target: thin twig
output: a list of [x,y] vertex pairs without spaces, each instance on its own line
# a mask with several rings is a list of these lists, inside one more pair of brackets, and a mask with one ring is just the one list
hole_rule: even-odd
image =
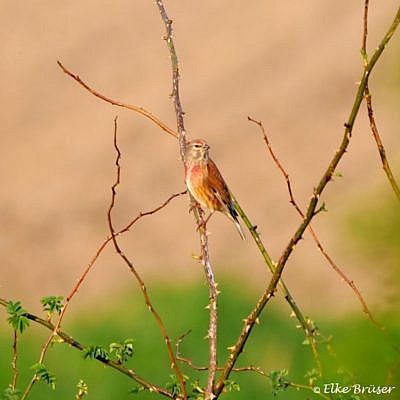
[[163,130],[178,139],[178,134],[173,130],[171,129],[158,118],[148,111],[141,107],[134,105],[125,103],[109,98],[92,88],[85,82],[78,75],[73,73],[69,70],[58,60],[57,63],[64,73],[65,73],[73,79],[88,91],[95,96],[113,105],[117,106],[134,111],[144,116],[149,119],[153,122]]
[[162,0],[156,0],[156,3],[165,26],[166,34],[164,38],[166,41],[170,55],[172,71],[172,92],[171,96],[174,103],[177,126],[179,137],[180,153],[182,161],[183,161],[185,157],[186,139],[186,135],[183,116],[184,114],[181,103],[179,90],[180,76],[179,64],[177,55],[174,44],[173,37],[172,20],[168,16]]
[[134,265],[121,249],[118,243],[115,230],[113,226],[112,217],[112,212],[115,205],[116,193],[116,189],[120,182],[121,169],[119,161],[120,161],[121,155],[117,142],[117,117],[114,120],[114,138],[113,142],[117,155],[115,162],[117,173],[116,179],[112,187],[112,196],[110,205],[107,214],[109,227],[114,247],[119,256],[123,259],[126,264],[138,283],[143,295],[146,304],[149,310],[155,319],[159,329],[164,339],[166,345],[167,351],[171,366],[174,370],[180,385],[182,395],[184,400],[187,398],[184,379],[176,360],[166,328],[160,316],[153,305],[148,294],[147,289],[143,280]]
[[254,326],[264,308],[274,294],[286,263],[304,232],[307,228],[315,214],[319,199],[326,186],[331,179],[333,174],[346,151],[350,142],[353,126],[359,111],[367,81],[370,74],[381,55],[398,26],[400,22],[400,8],[399,8],[393,21],[387,32],[374,53],[371,59],[364,68],[361,81],[357,90],[351,112],[345,125],[344,135],[338,150],[335,153],[327,168],[317,186],[314,190],[308,205],[305,217],[285,248],[277,264],[275,272],[268,286],[249,315],[245,320],[243,328],[237,341],[230,352],[223,371],[220,376],[216,385],[215,394],[218,397],[221,393],[230,374],[238,358],[241,353]]
[[[393,174],[388,161],[383,143],[378,130],[373,111],[371,94],[369,89],[368,80],[365,87],[364,95],[366,100],[369,121],[372,134],[377,146],[380,157],[381,158],[382,166],[385,172],[389,182],[396,196],[400,201],[400,189],[398,184]],[[361,53],[364,59],[364,63],[368,63],[368,57],[366,45],[367,45],[368,27],[368,16],[369,0],[365,0],[364,7],[364,26],[362,40],[362,44]]]
[[[361,304],[364,312],[375,325],[379,325],[380,324],[376,321],[368,307],[366,302],[354,281],[347,277],[340,267],[334,262],[322,245],[311,224],[307,227],[318,248],[331,267],[347,284],[353,291]],[[248,120],[258,125],[262,133],[265,142],[272,158],[277,167],[281,172],[286,182],[290,199],[290,203],[292,204],[299,215],[304,219],[304,214],[294,197],[289,175],[279,160],[272,148],[272,146],[262,122],[249,117]]]
[[[157,386],[140,377],[134,370],[126,368],[125,366],[118,362],[107,359],[100,357],[96,357],[96,360],[102,363],[107,366],[112,368],[129,377],[151,392],[154,392],[165,396],[172,399],[175,398],[171,393],[163,388]],[[87,347],[82,344],[74,339],[68,334],[60,330],[57,331],[57,336],[61,338],[63,342],[83,352]],[[56,326],[49,321],[41,318],[31,313],[27,313],[23,315],[28,318],[28,319],[37,323],[53,332],[56,330]],[[3,307],[7,307],[9,302],[7,300],[0,298],[0,303]]]
[[17,349],[18,341],[18,333],[16,329],[14,329],[13,334],[13,343],[12,350],[13,348],[12,368],[13,374],[11,388],[15,391],[17,387],[18,369],[17,370],[18,353]]
[[[198,371],[208,371],[208,366],[198,366],[190,359],[182,356],[180,346],[183,340],[187,335],[191,333],[191,330],[184,333],[177,338],[176,345],[176,359],[181,362],[186,364],[192,369]],[[231,371],[236,372],[255,372],[263,376],[267,376],[267,374],[259,367],[252,365],[247,366],[235,368]],[[217,371],[222,371],[222,367],[217,367]]]
[[[100,246],[86,268],[77,281],[66,298],[66,300],[61,310],[57,320],[54,326],[55,328],[52,334],[47,339],[42,348],[38,362],[42,363],[45,357],[47,350],[53,339],[57,335],[66,312],[72,299],[78,291],[100,255],[104,249],[113,238],[109,235]],[[128,231],[131,227],[143,217],[152,215],[164,208],[174,199],[182,195],[186,194],[187,190],[173,194],[160,205],[152,210],[144,212],[141,212],[122,229],[115,233],[115,237]],[[21,399],[25,399],[32,388],[36,380],[35,374],[32,378]]]
[[[209,345],[209,366],[207,382],[205,393],[205,400],[212,400],[214,396],[213,392],[217,363],[217,300],[218,292],[209,256],[208,239],[203,218],[201,209],[195,206],[194,213],[200,237],[201,255],[201,260],[205,273],[209,289],[209,327],[208,331]],[[172,71],[172,98],[174,103],[179,140],[180,153],[183,164],[185,161],[186,135],[183,116],[184,114],[180,100],[179,87],[180,80],[179,63],[173,40],[172,20],[168,16],[162,0],[155,0],[165,27],[166,33],[165,38],[170,55]],[[192,204],[193,199],[191,195]]]

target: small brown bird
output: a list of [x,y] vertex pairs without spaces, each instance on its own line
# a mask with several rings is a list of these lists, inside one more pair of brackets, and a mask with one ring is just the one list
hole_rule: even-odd
[[210,216],[216,211],[224,213],[235,225],[242,239],[245,239],[244,233],[238,221],[238,214],[234,207],[234,205],[228,187],[214,162],[209,157],[209,146],[205,140],[201,139],[191,140],[186,146],[185,159],[185,179],[187,187],[193,197],[200,205],[209,209],[211,213]]

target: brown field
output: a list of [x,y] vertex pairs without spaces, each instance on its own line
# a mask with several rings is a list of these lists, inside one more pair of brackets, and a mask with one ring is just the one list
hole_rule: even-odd
[[[0,297],[17,298],[30,306],[42,295],[67,293],[108,232],[106,214],[115,173],[112,140],[114,115],[118,115],[118,132],[122,158],[122,178],[115,215],[116,226],[122,226],[139,212],[151,209],[163,202],[170,194],[185,189],[177,142],[140,115],[106,104],[92,96],[61,72],[55,61],[60,60],[98,90],[112,98],[142,106],[175,129],[168,53],[162,37],[165,31],[153,1],[44,1],[19,2],[3,0],[0,6],[2,33],[1,82],[1,137],[2,189],[0,200],[2,234],[0,244]],[[298,202],[304,207],[343,136],[343,125],[350,111],[362,67],[360,54],[363,2],[293,1],[213,1],[185,1],[166,4],[174,23],[176,45],[181,65],[181,92],[189,138],[205,137],[212,145],[212,155],[240,203],[257,225],[272,256],[276,259],[301,221],[288,201],[285,183],[268,155],[258,128],[246,120],[249,115],[264,122],[275,150],[289,172]],[[390,196],[363,105],[349,151],[339,168],[344,177],[330,184],[323,196],[329,212],[318,216],[314,224],[323,244],[340,266],[356,281],[371,304],[385,305],[385,297],[379,296],[386,274],[366,274],[368,261],[355,251],[343,225],[346,214],[375,193]],[[161,279],[165,284],[203,279],[200,266],[191,256],[199,251],[198,237],[186,197],[180,198],[158,214],[142,220],[121,241],[125,252],[132,258],[150,287]],[[331,312],[360,308],[358,302],[320,255],[308,234],[288,264],[284,276],[298,301],[309,310],[329,305]],[[268,275],[251,239],[243,243],[227,219],[218,214],[209,222],[212,261],[218,280],[227,280],[227,275],[258,293]],[[398,33],[372,75],[371,88],[380,129],[394,167],[400,164],[398,73],[399,41]],[[78,296],[95,301],[130,284],[127,269],[110,249],[104,253]],[[398,1],[383,0],[371,5],[369,47],[372,52],[390,23]]]

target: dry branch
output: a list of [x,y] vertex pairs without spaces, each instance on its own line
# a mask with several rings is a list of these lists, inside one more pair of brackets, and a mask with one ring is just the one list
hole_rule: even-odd
[[[367,304],[360,291],[352,279],[351,280],[333,260],[329,255],[322,245],[311,223],[308,228],[318,248],[331,267],[344,281],[351,288],[361,304],[364,312],[375,325],[379,325],[373,316]],[[249,117],[248,116],[249,121],[253,122],[258,125],[262,133],[265,142],[272,158],[277,167],[281,172],[286,182],[288,190],[290,201],[299,215],[304,219],[304,214],[294,197],[289,175],[279,160],[272,148],[272,146],[262,122]]]
[[[390,184],[396,196],[400,201],[400,189],[398,184],[393,174],[389,163],[387,158],[385,149],[376,124],[373,111],[371,93],[370,93],[368,81],[367,80],[364,93],[366,101],[369,121],[372,134],[377,146],[378,151],[380,156],[383,168]],[[366,45],[367,45],[368,27],[368,22],[369,0],[365,0],[364,7],[364,26],[362,38],[362,45],[361,52],[363,56],[365,65],[368,63],[368,57]]]
[[378,47],[373,54],[370,61],[366,64],[363,70],[362,76],[349,117],[345,125],[344,135],[338,149],[335,153],[327,168],[313,192],[304,217],[302,222],[293,235],[284,250],[277,264],[275,272],[268,286],[246,319],[239,337],[232,349],[226,361],[224,369],[218,380],[215,393],[217,397],[221,394],[227,380],[238,358],[242,351],[253,328],[255,323],[266,305],[274,294],[286,263],[293,251],[295,247],[315,215],[319,199],[327,184],[332,178],[337,166],[348,148],[354,124],[360,108],[368,78],[375,65],[397,28],[400,22],[400,8],[399,8],[393,21]]
[[148,111],[141,107],[134,105],[125,103],[109,98],[90,87],[90,86],[79,77],[79,75],[73,73],[69,70],[58,60],[57,63],[64,73],[65,73],[73,79],[88,91],[95,96],[113,105],[117,106],[134,111],[144,116],[149,119],[157,125],[163,130],[176,138],[178,137],[178,134],[166,125],[158,118]]
[[[200,237],[201,255],[201,259],[205,274],[209,290],[209,326],[208,330],[209,348],[209,363],[207,383],[205,391],[205,400],[212,400],[214,397],[214,384],[217,365],[217,300],[218,294],[217,287],[209,256],[208,239],[203,218],[202,211],[200,207],[193,208]],[[172,75],[172,97],[174,104],[179,138],[180,155],[183,162],[185,162],[186,134],[184,124],[182,105],[180,100],[179,85],[180,80],[179,63],[174,44],[173,38],[172,21],[168,16],[162,0],[155,0],[165,26],[166,34],[165,39],[168,47],[171,61]],[[191,195],[191,203],[194,200]]]
[[117,142],[117,120],[115,117],[114,122],[114,138],[113,142],[117,155],[115,162],[117,173],[116,180],[112,186],[112,193],[111,202],[107,214],[109,227],[114,247],[116,251],[126,264],[138,283],[143,295],[146,304],[149,310],[155,319],[158,327],[164,339],[171,366],[174,370],[180,385],[182,395],[185,400],[187,398],[184,379],[182,373],[176,360],[166,328],[159,314],[153,305],[148,294],[147,289],[143,280],[134,265],[121,249],[118,243],[116,234],[112,220],[112,212],[115,205],[116,193],[116,189],[120,182],[121,169],[119,161],[120,161],[121,155]]

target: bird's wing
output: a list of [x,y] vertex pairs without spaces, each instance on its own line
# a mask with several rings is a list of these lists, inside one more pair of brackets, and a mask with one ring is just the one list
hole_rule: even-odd
[[231,198],[228,187],[214,162],[210,159],[208,163],[208,173],[207,177],[209,186],[213,191],[215,195],[221,203],[221,205],[227,212],[231,202]]

